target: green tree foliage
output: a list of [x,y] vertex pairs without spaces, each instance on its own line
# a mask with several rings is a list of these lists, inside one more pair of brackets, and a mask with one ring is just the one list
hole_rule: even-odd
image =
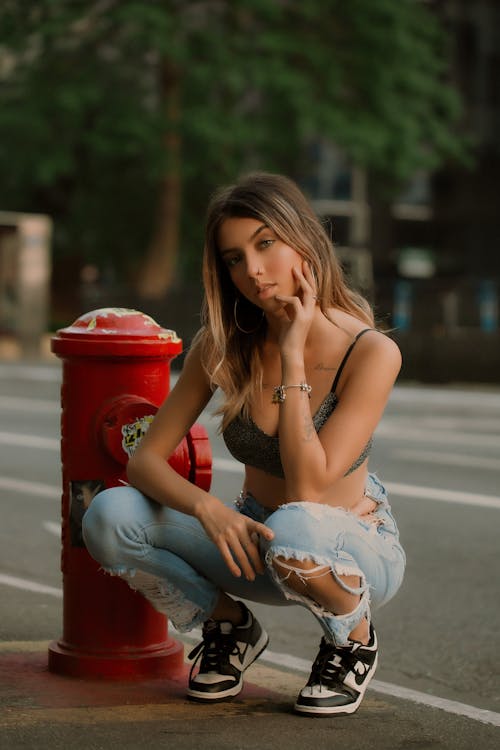
[[[110,264],[125,274],[134,273],[149,252],[154,238],[172,260],[180,243],[180,267],[187,271],[197,267],[204,206],[213,187],[250,168],[276,169],[297,177],[308,176],[307,143],[320,133],[335,142],[351,159],[395,185],[419,168],[434,168],[445,159],[464,157],[464,142],[455,129],[460,115],[459,98],[447,82],[447,47],[445,33],[426,5],[416,0],[166,0],[3,0],[0,12],[0,204],[3,209],[48,212],[56,220],[56,251]],[[182,231],[165,238],[165,228],[182,215]]]

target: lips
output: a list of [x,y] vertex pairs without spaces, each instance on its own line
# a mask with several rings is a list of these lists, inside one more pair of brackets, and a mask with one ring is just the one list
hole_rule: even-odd
[[276,285],[272,283],[268,284],[260,285],[256,290],[256,294],[259,298],[268,297],[272,292],[270,291],[275,289]]

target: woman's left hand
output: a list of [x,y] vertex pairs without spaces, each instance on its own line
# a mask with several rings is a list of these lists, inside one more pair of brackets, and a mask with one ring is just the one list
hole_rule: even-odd
[[291,269],[298,286],[296,295],[292,296],[277,295],[275,299],[282,303],[285,314],[282,320],[279,342],[283,353],[299,351],[303,352],[306,340],[314,315],[317,300],[315,280],[309,265],[305,260],[300,267],[295,267]]

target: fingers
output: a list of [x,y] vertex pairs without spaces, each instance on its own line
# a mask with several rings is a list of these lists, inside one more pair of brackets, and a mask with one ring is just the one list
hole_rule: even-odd
[[271,541],[274,536],[273,531],[262,523],[255,522],[250,526],[249,524],[247,538],[239,539],[233,547],[233,552],[240,563],[243,573],[248,580],[255,580],[255,572],[262,574],[266,571],[261,557],[259,541],[259,535]]
[[304,260],[302,266],[302,271],[304,276],[310,285],[314,293],[316,293],[316,289],[317,283],[310,264]]
[[[297,316],[303,306],[301,300],[296,296],[275,295],[275,299],[283,304],[285,310],[292,318]],[[290,308],[289,310],[286,308]]]
[[234,534],[231,540],[221,540],[218,545],[222,555],[232,574],[239,578],[243,574],[247,580],[251,581],[255,580],[256,573],[264,574],[265,570],[264,564],[261,558],[259,540],[260,535],[269,540],[275,536],[272,530],[263,524],[256,522],[250,522],[245,533],[240,536]]
[[263,573],[264,569],[258,546],[249,538],[243,542],[236,538],[229,542],[224,542],[218,545],[223,558],[232,574],[236,577],[241,577],[242,573],[247,580],[251,581],[255,580],[256,572]]
[[237,558],[238,562],[240,563],[241,569],[247,580],[251,581],[255,580],[255,573],[264,573],[264,566],[260,556],[260,552],[258,546],[250,538],[245,543],[238,542],[233,548],[233,553]]
[[311,294],[314,300],[318,299],[317,298],[316,281],[311,268],[310,264],[304,260],[302,264],[302,268],[300,270],[300,275],[303,282],[302,286],[307,294]]
[[295,300],[300,300],[303,307],[315,306],[316,302],[316,283],[309,264],[305,261],[303,261],[301,267],[293,267],[292,272],[298,283],[297,297],[295,297]]
[[207,534],[217,547],[224,561],[233,576],[238,577],[244,574],[248,580],[255,580],[255,572],[264,573],[264,567],[260,555],[259,536],[271,540],[274,535],[271,529],[264,524],[256,521],[223,504],[220,500],[213,498],[211,502],[203,506],[204,512],[200,520]]
[[262,523],[255,522],[254,530],[252,533],[252,538],[255,534],[257,537],[256,541],[258,541],[258,537],[259,535],[270,541],[274,538],[274,533],[271,528]]
[[217,545],[221,553],[223,559],[225,563],[229,569],[232,575],[236,577],[241,577],[241,571],[234,559],[232,555],[228,544],[224,541],[220,541],[218,545]]
[[294,296],[276,295],[275,299],[283,304],[284,309],[288,316],[290,322],[296,319],[301,320],[305,312],[307,319],[311,316],[317,300],[314,289],[299,269],[293,268],[293,274],[298,284],[297,292]]

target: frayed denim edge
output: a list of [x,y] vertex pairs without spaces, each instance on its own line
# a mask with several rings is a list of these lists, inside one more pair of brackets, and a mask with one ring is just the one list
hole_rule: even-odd
[[[132,590],[141,594],[153,606],[155,610],[167,616],[174,626],[180,632],[187,632],[201,625],[209,615],[198,606],[188,601],[182,591],[172,584],[149,573],[135,569],[118,566],[112,570],[101,569],[110,575],[122,578]],[[215,607],[216,601],[214,601],[211,611]]]

